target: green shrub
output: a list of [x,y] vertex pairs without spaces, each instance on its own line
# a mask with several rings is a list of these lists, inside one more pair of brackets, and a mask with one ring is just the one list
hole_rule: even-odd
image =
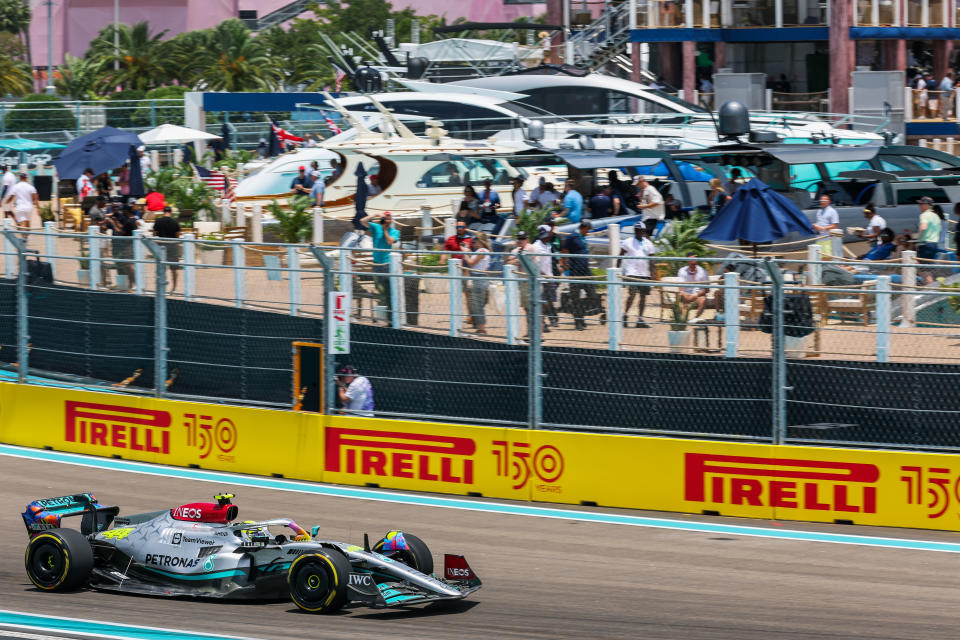
[[55,96],[44,94],[31,94],[16,103],[7,113],[5,120],[5,124],[7,132],[33,132],[66,130],[75,131],[77,124],[74,112],[65,106],[61,100]]

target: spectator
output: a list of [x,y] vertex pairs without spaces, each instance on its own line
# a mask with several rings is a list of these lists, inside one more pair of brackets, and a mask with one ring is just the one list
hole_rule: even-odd
[[[596,296],[595,286],[592,282],[583,280],[570,283],[570,297],[575,328],[578,331],[586,329],[585,312],[586,301]],[[567,237],[561,251],[572,256],[587,256],[589,252],[586,240],[586,235],[592,227],[588,220],[582,220],[578,227],[578,232]],[[571,278],[581,279],[588,278],[592,275],[587,257],[571,257],[566,259],[567,270]]]
[[31,219],[35,207],[39,207],[37,191],[29,181],[27,173],[21,172],[19,175],[19,182],[12,187],[5,199],[4,205],[14,205],[14,216],[17,226],[22,229],[29,229],[31,225]]
[[99,175],[96,180],[97,194],[101,196],[108,197],[112,194],[113,184],[108,172],[104,172]]
[[939,99],[940,95],[939,90],[939,84],[930,73],[925,73],[926,88],[928,99],[927,118],[933,118],[937,116],[939,112]]
[[[112,229],[107,217],[110,208],[105,205],[105,199],[98,196],[98,202],[89,211],[91,226],[95,226],[103,236],[108,236]],[[100,263],[100,269],[99,280],[97,285],[101,287],[110,287],[111,285],[107,259],[110,253],[110,238],[102,237],[97,239],[91,238],[91,244],[96,242],[99,249]]]
[[954,91],[953,72],[948,70],[939,84],[941,107],[940,113],[941,119],[948,120],[952,113],[952,108],[954,96]]
[[129,163],[127,163],[119,169],[116,182],[118,195],[127,196],[130,192],[130,186],[129,182],[130,174]]
[[458,169],[455,165],[451,163],[448,169],[448,185],[453,186],[459,186],[463,185],[463,180],[459,173]]
[[887,260],[894,254],[897,248],[895,241],[895,234],[890,228],[883,228],[878,235],[878,243],[861,259],[866,260]]
[[90,218],[92,223],[95,223],[101,220],[105,219],[106,198],[102,196],[98,196],[94,204],[88,212]]
[[878,245],[880,242],[880,232],[887,228],[886,221],[876,213],[876,207],[871,203],[864,206],[864,215],[867,221],[867,225],[865,229],[856,234],[868,241],[876,240]]
[[665,219],[665,209],[663,205],[663,199],[659,191],[648,182],[646,176],[640,176],[637,181],[637,185],[639,200],[637,207],[641,211],[643,223],[647,230],[648,235],[652,237],[659,222]]
[[[685,287],[679,290],[678,296],[681,302],[686,305],[696,305],[696,317],[690,322],[698,322],[703,313],[707,300],[706,296],[708,289],[700,287]],[[705,269],[699,265],[696,254],[690,253],[688,256],[688,261],[687,266],[681,269],[678,274],[682,282],[689,283],[709,283],[709,277]]]
[[685,217],[683,209],[682,203],[674,198],[672,194],[669,193],[664,196],[664,205],[667,219],[682,219]]
[[472,244],[473,248],[472,253],[464,257],[464,265],[469,271],[472,277],[469,287],[468,306],[472,322],[476,333],[482,335],[487,335],[486,325],[485,308],[488,296],[490,263],[491,246],[487,234],[479,231],[476,235]]
[[178,272],[180,268],[179,264],[181,257],[181,242],[177,240],[180,236],[181,230],[179,223],[172,216],[172,208],[164,207],[162,216],[155,221],[153,229],[154,236],[160,238],[160,242],[166,251],[166,260],[170,269],[172,284],[170,290],[171,294],[177,287]]
[[831,204],[831,199],[829,195],[824,194],[819,197],[820,207],[816,214],[816,222],[811,226],[815,231],[824,234],[831,229],[839,228],[839,218],[838,214]]
[[309,175],[311,179],[314,183],[321,181],[323,177],[322,172],[319,167],[319,164],[317,160],[313,160],[310,164],[310,168]]
[[611,187],[607,186],[591,197],[588,204],[588,208],[590,212],[590,217],[594,219],[604,218],[610,216],[613,209],[612,191]]
[[544,323],[543,332],[549,332],[548,321],[551,326],[556,327],[559,323],[558,313],[555,306],[557,299],[557,283],[552,281],[554,275],[551,245],[553,238],[553,229],[550,225],[545,224],[538,226],[538,239],[530,247],[530,253],[537,254],[535,262],[539,268],[540,276],[543,281],[541,292],[542,311]]
[[150,158],[146,151],[145,146],[142,145],[137,148],[141,169],[142,175],[145,178],[148,173],[152,171],[152,163]]
[[338,397],[342,405],[343,413],[355,416],[368,417],[374,417],[374,396],[372,386],[368,378],[358,375],[357,369],[352,364],[341,367],[336,376],[336,382],[338,393]]
[[958,218],[958,222],[955,223],[955,243],[954,243],[958,250],[960,250],[960,201],[954,205],[953,211],[953,215]]
[[268,158],[270,153],[266,138],[260,138],[257,146],[256,151],[257,155],[262,158]]
[[924,74],[918,73],[915,77],[913,88],[914,96],[917,106],[916,112],[919,117],[924,118],[929,116],[927,109],[928,103],[927,82]]
[[611,201],[619,200],[619,207],[614,207],[613,211],[613,215],[619,215],[622,210],[625,214],[629,208],[628,196],[632,187],[629,183],[620,180],[618,171],[614,170],[609,170],[607,176],[608,184],[611,189]]
[[290,187],[290,193],[294,195],[309,195],[313,186],[313,182],[307,174],[305,166],[300,165],[298,169],[298,174],[292,181]]
[[940,220],[940,232],[938,242],[938,251],[941,249],[945,249],[947,237],[947,218],[940,205],[935,203],[931,208],[933,212],[937,215]]
[[546,181],[542,186],[540,192],[537,197],[537,202],[540,208],[546,208],[551,206],[561,197],[556,191],[553,183]]
[[377,174],[372,174],[369,179],[370,183],[368,189],[368,196],[372,196],[377,195],[382,192],[382,188],[379,183],[379,179]]
[[137,220],[142,220],[145,214],[146,202],[146,198],[137,198],[139,199],[130,198],[129,200],[133,207],[134,215]]
[[627,328],[629,311],[635,297],[639,297],[638,308],[638,314],[635,328],[648,328],[649,326],[644,320],[646,298],[651,290],[649,283],[651,279],[650,263],[648,258],[656,253],[656,247],[650,239],[645,225],[638,223],[633,226],[634,237],[621,240],[621,256],[625,256],[630,259],[622,260],[624,280],[628,282],[639,282],[647,284],[634,284],[628,285],[628,294],[623,313],[623,328]]
[[17,182],[17,178],[11,169],[9,165],[2,165],[3,176],[2,177],[2,191],[0,191],[0,198],[5,198],[8,192]]
[[399,230],[394,227],[391,212],[384,212],[379,222],[371,222],[377,214],[372,214],[360,219],[359,223],[370,231],[373,239],[373,272],[380,275],[375,276],[375,284],[377,291],[379,304],[387,309],[391,309],[390,282],[389,272],[390,268],[390,249],[399,248],[400,238]]
[[567,180],[564,186],[565,190],[563,200],[563,208],[559,215],[567,220],[571,223],[579,223],[583,216],[583,206],[584,202],[582,194],[577,191],[573,180]]
[[501,203],[500,197],[492,188],[492,181],[486,178],[483,182],[484,188],[480,193],[479,197],[481,220],[482,224],[496,224],[499,220],[497,210]]
[[932,210],[933,200],[928,196],[924,196],[917,202],[920,210],[917,244],[917,257],[926,260],[934,259],[937,254],[941,228],[941,218]]
[[332,171],[331,178],[331,182],[336,180],[343,172],[343,166],[335,159],[331,161],[331,167]]
[[95,196],[94,173],[93,168],[87,168],[77,180],[76,185],[76,189],[81,205],[86,198]]
[[133,259],[133,252],[132,237],[138,225],[134,215],[132,205],[128,204],[121,208],[119,212],[108,218],[112,228],[113,243],[112,252],[118,274],[118,288],[120,288],[119,276],[126,276],[125,286],[120,290],[128,292],[132,290],[134,271],[134,264],[128,261]]
[[462,221],[469,225],[478,223],[481,219],[480,208],[480,202],[475,190],[472,186],[468,185],[464,187],[464,192],[456,218],[458,223]]
[[325,189],[328,184],[329,184],[330,178],[329,176],[321,180],[316,181],[311,189],[310,196],[316,206],[320,207],[324,207]]
[[164,194],[156,191],[152,191],[145,196],[146,210],[147,212],[155,214],[164,212],[166,207],[165,198]]
[[542,176],[538,179],[538,183],[536,187],[530,191],[527,197],[527,206],[531,208],[540,208],[539,199],[540,194],[543,193],[543,188],[546,183],[546,178]]
[[723,188],[729,197],[733,195],[742,182],[742,171],[738,168],[733,168],[730,172],[730,178],[723,184]]
[[[523,279],[526,274],[523,262],[518,258],[522,254],[530,254],[531,250],[527,233],[519,229],[516,236],[517,240],[516,246],[511,250],[510,254],[505,260],[505,264],[514,266],[516,270],[516,276]],[[520,302],[526,316],[527,324],[527,331],[525,337],[529,338],[531,315],[530,301],[529,296],[529,287],[524,287],[522,281],[518,287],[520,298]]]
[[[457,220],[455,228],[455,234],[447,238],[444,245],[444,251],[452,252],[472,250],[472,238],[467,235],[467,224],[463,221]],[[465,258],[462,253],[452,255],[446,254],[442,255],[440,260],[441,264],[446,264],[449,258],[460,259],[461,261]]]
[[[312,148],[317,146],[317,142],[310,133],[306,133],[304,137],[305,138],[304,143],[304,148]],[[314,179],[316,183],[316,181],[320,179],[320,175]]]
[[515,177],[511,179],[512,188],[513,216],[518,217],[522,213],[526,206],[528,196],[527,192],[523,189],[523,179],[520,177]]
[[729,199],[729,197],[719,178],[714,177],[708,182],[711,188],[710,201],[710,215],[713,216],[724,206]]

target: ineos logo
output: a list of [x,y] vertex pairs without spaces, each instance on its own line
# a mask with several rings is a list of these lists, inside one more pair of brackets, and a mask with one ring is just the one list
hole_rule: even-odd
[[463,568],[447,567],[447,573],[448,577],[458,577],[469,578],[471,574],[470,569]]
[[174,517],[187,518],[199,520],[202,516],[202,513],[200,509],[193,508],[189,508],[177,507],[173,513]]
[[373,582],[370,575],[362,574],[350,574],[349,579],[349,584],[352,586],[372,586]]

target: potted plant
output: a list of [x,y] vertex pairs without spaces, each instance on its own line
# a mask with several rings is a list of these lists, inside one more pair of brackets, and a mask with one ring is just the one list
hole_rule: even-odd
[[200,235],[201,242],[196,243],[197,251],[197,255],[200,263],[205,265],[220,266],[224,265],[225,246],[220,244],[206,244],[206,241],[222,241],[224,238],[222,234],[214,233]]
[[671,311],[670,328],[668,332],[668,340],[671,352],[684,352],[690,341],[690,331],[687,329],[690,310],[690,305],[684,302],[678,296],[674,300],[671,306]]
[[[417,273],[422,274],[443,275],[447,273],[447,268],[441,265],[441,256],[433,254],[417,255]],[[432,294],[448,294],[449,290],[449,280],[445,279],[433,278],[422,278],[424,285],[424,292]]]
[[296,244],[306,242],[312,231],[312,202],[310,198],[305,196],[295,196],[288,201],[288,205],[282,206],[274,199],[266,208],[276,221],[276,225],[281,241],[285,243]]

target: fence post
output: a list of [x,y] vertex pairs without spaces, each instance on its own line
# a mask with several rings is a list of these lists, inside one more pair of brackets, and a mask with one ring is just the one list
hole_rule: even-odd
[[[18,383],[27,383],[29,371],[29,353],[28,314],[26,288],[27,273],[26,254],[26,243],[10,229],[4,229],[3,233],[8,244],[15,252],[16,261],[18,265],[16,286],[17,296],[16,308]],[[13,275],[11,270],[5,275],[8,279]],[[8,219],[4,219],[5,227]]]
[[232,249],[235,295],[235,306],[240,309],[244,306],[246,283],[246,278],[244,247],[240,239],[234,239],[232,242]]
[[[322,335],[326,336],[330,320],[329,293],[333,291],[333,279],[334,267],[332,259],[324,253],[320,247],[311,246],[310,251],[323,268],[323,326]],[[334,388],[335,362],[325,338],[323,351],[324,375],[321,386],[323,394],[321,413],[326,413],[335,406],[334,397]],[[344,258],[346,251],[340,251],[340,269],[344,271],[344,265],[349,264]],[[350,277],[341,276],[341,291],[343,291],[343,282]]]
[[772,371],[772,444],[781,446],[785,441],[787,421],[786,410],[786,365],[784,343],[784,288],[782,274],[778,266],[769,257],[764,259],[764,264],[770,276],[772,285],[772,351],[771,355]]
[[807,260],[813,264],[807,264],[806,279],[806,286],[815,286],[820,284],[822,280],[822,247],[817,244],[812,244],[807,246]]
[[167,376],[167,317],[166,294],[166,248],[151,238],[142,238],[142,244],[154,257],[156,270],[155,285],[156,289],[154,297],[154,393],[156,397],[164,397],[166,392]]
[[287,248],[289,289],[290,303],[290,315],[294,316],[298,314],[301,302],[301,284],[300,261],[299,253],[297,247],[291,246]]
[[10,235],[6,232],[14,230],[15,226],[10,218],[3,218],[2,226],[4,231],[5,241],[4,254],[5,252],[5,275],[7,279],[12,278],[17,271],[17,246],[12,242],[11,238],[16,237]]
[[455,226],[456,222],[455,218],[451,217],[452,218],[447,218],[444,222],[444,238],[447,238],[455,234]]
[[[95,291],[100,280],[102,258],[100,254],[101,247],[99,241],[101,234],[98,226],[92,226],[88,228],[88,271],[89,275],[88,280],[88,287],[91,291]],[[104,286],[108,283],[103,282]]]
[[402,254],[399,252],[391,252],[389,258],[389,270],[391,318],[391,326],[395,329],[399,329],[403,326],[405,316],[404,311],[404,296],[405,292],[402,261]]
[[[339,290],[352,298],[352,273],[350,257],[350,252],[346,249],[341,249],[339,256]],[[315,248],[311,248],[312,252]]]
[[902,269],[901,307],[902,311],[900,327],[915,327],[915,300],[913,295],[916,285],[916,251],[902,251],[902,261],[904,265]]
[[184,283],[184,300],[189,302],[195,293],[195,282],[196,246],[194,241],[195,237],[191,232],[182,236]]
[[528,330],[529,337],[528,360],[528,423],[530,429],[539,429],[542,418],[542,347],[541,343],[542,331],[542,307],[539,277],[540,273],[538,264],[529,255],[521,253],[519,258],[524,269],[528,276],[529,297]]
[[891,308],[890,300],[891,296],[890,276],[884,275],[877,277],[876,288],[876,314],[877,332],[876,336],[877,346],[877,362],[888,362],[890,340]]
[[725,358],[736,358],[738,353],[740,326],[740,295],[739,274],[734,272],[724,273],[724,312],[726,347]]
[[255,243],[259,243],[263,242],[262,206],[259,202],[253,205],[253,211],[251,219],[251,241]]
[[622,315],[622,298],[621,269],[616,267],[611,267],[606,270],[607,276],[607,304],[608,348],[612,351],[619,350],[622,337],[623,326]]
[[221,222],[224,227],[231,226],[231,216],[230,203],[227,201],[221,201]]
[[135,291],[135,295],[142,295],[144,291],[145,269],[144,259],[145,261],[144,232],[140,229],[134,230],[133,247]]
[[519,315],[518,294],[516,272],[514,265],[504,265],[503,270],[504,294],[504,308],[506,328],[506,339],[508,345],[515,345],[517,341]]
[[611,258],[610,265],[612,267],[616,265],[616,258],[621,254],[620,227],[618,224],[611,224],[607,226],[608,240],[609,240],[608,253]]
[[455,337],[459,334],[462,326],[463,285],[461,263],[461,259],[448,259],[449,291],[449,335]]
[[427,238],[432,236],[432,217],[431,213],[432,209],[429,205],[423,205],[421,208],[421,231],[420,235],[422,244],[426,244]]
[[843,231],[839,229],[832,229],[829,230],[831,246],[831,253],[834,258],[843,258]]
[[51,221],[43,222],[44,232],[44,252],[50,265],[53,278],[57,280],[57,262],[54,258],[56,255],[56,234],[55,223]]
[[314,207],[312,210],[312,242],[317,245],[322,244],[324,240],[323,217],[323,209],[319,207]]

